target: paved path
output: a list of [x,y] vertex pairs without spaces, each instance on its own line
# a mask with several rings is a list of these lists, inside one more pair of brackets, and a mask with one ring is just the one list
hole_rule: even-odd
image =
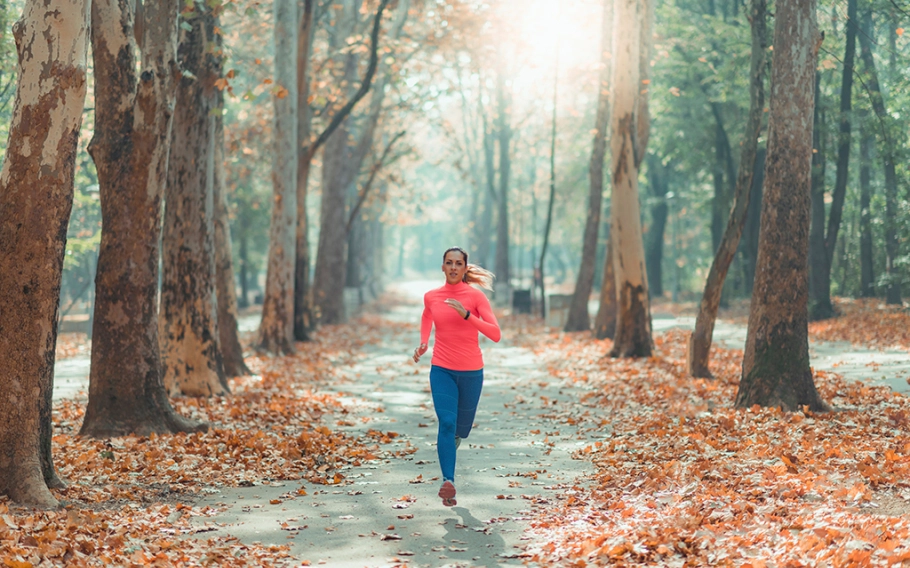
[[[435,444],[436,428],[428,384],[429,356],[416,366],[408,357],[416,341],[414,332],[389,336],[381,345],[372,345],[347,374],[352,380],[338,386],[353,413],[347,430],[363,432],[370,428],[399,434],[394,443],[382,446],[385,451],[415,447],[416,452],[405,457],[381,460],[343,472],[354,484],[337,487],[288,482],[276,487],[265,484],[248,488],[225,488],[196,505],[227,505],[226,512],[208,521],[220,524],[219,533],[235,535],[245,542],[288,544],[297,558],[336,567],[390,566],[405,562],[410,566],[486,566],[523,565],[518,555],[534,498],[553,499],[572,491],[570,483],[590,465],[570,458],[571,451],[591,442],[587,437],[576,440],[576,432],[564,424],[556,427],[540,418],[548,401],[566,399],[559,391],[559,381],[550,377],[529,350],[507,345],[484,343],[486,376],[474,432],[459,448],[456,476],[458,506],[444,508],[436,494],[440,483]],[[416,322],[421,308],[411,304],[384,315],[392,320]],[[308,493],[304,496],[293,495],[301,487]]]

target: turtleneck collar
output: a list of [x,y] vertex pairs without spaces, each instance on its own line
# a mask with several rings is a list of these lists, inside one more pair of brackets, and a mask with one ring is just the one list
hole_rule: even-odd
[[469,285],[463,281],[461,281],[456,284],[450,284],[446,281],[444,286],[446,289],[453,290],[457,290],[467,286]]

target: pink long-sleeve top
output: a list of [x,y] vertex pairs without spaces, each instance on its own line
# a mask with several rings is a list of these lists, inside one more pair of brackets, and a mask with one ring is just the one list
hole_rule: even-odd
[[[428,344],[431,329],[435,324],[435,339],[431,364],[455,371],[469,371],[483,369],[483,360],[478,338],[478,331],[496,343],[501,339],[501,332],[488,300],[483,292],[464,282],[455,285],[445,284],[441,287],[428,291],[424,297],[424,309],[421,322],[421,344]],[[456,310],[444,302],[450,298],[458,300],[472,314],[466,321]]]

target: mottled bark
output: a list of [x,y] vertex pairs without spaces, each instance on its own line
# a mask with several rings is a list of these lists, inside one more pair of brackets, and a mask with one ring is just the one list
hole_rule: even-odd
[[885,215],[884,224],[887,280],[886,278],[886,300],[888,304],[901,305],[901,275],[894,263],[899,254],[898,219],[898,193],[895,166],[897,156],[891,131],[892,123],[885,104],[879,81],[872,50],[874,31],[871,10],[865,10],[862,19],[862,29],[859,35],[863,65],[863,72],[873,108],[882,133],[881,142],[881,153],[883,161],[885,182]]
[[274,0],[275,81],[277,89],[273,95],[274,112],[272,169],[273,197],[265,296],[257,346],[262,351],[281,355],[294,353],[294,290],[297,213],[297,198],[298,118],[297,69],[298,31],[297,0]]
[[742,375],[735,403],[738,408],[747,408],[753,405],[774,406],[791,412],[805,405],[816,412],[828,409],[816,391],[810,367],[808,347],[808,259],[809,191],[811,168],[815,69],[820,39],[816,23],[816,0],[779,0],[776,5],[767,160],[757,273],[750,312]]
[[102,216],[102,232],[96,277],[89,396],[80,435],[101,438],[120,436],[195,431],[207,426],[177,415],[170,403],[163,382],[159,346],[157,297],[160,253],[159,242],[162,198],[166,181],[172,108],[174,104],[178,0],[146,5],[143,16],[141,67],[137,68],[138,47],[134,39],[134,14],[131,4],[123,0],[94,0],[92,8],[92,34],[96,111],[93,137],[89,147],[98,175]]
[[603,9],[600,70],[598,100],[589,169],[589,196],[588,209],[583,236],[582,257],[565,327],[566,332],[588,330],[591,326],[591,320],[588,308],[588,303],[592,290],[596,263],[597,239],[600,228],[604,179],[604,166],[610,115],[610,78],[612,73],[611,58],[613,19],[613,0],[604,0]]
[[693,332],[689,337],[687,353],[687,372],[694,377],[712,377],[708,367],[714,328],[727,273],[737,251],[748,216],[752,192],[758,141],[761,132],[764,103],[764,79],[766,66],[767,38],[767,0],[752,0],[750,11],[752,46],[750,70],[750,110],[742,144],[742,151],[733,200],[726,227],[716,250],[699,307]]
[[614,58],[613,79],[614,93],[611,135],[612,177],[611,232],[617,293],[617,319],[615,340],[610,355],[614,357],[628,357],[651,356],[651,323],[638,190],[638,155],[643,157],[642,134],[635,129],[640,123],[637,114],[642,111],[639,61],[642,24],[648,13],[650,0],[617,0],[615,6],[614,29],[628,30],[628,33],[615,34],[613,54]]
[[52,509],[59,504],[48,488],[62,484],[55,474],[51,457],[51,405],[58,309],[67,226],[73,202],[75,157],[86,91],[86,58],[89,28],[89,4],[80,0],[29,0],[13,29],[19,58],[18,81],[6,153],[0,178],[0,314],[0,416],[4,416],[0,430],[0,492],[20,504]]
[[[243,359],[243,348],[240,342],[238,327],[238,304],[234,272],[230,221],[225,184],[224,167],[224,133],[223,114],[216,114],[213,193],[214,209],[214,241],[215,245],[217,316],[220,347],[226,376],[232,377],[252,374]],[[223,106],[223,95],[219,93],[219,106]]]
[[183,72],[179,79],[172,130],[162,242],[163,272],[160,299],[160,333],[165,385],[170,393],[194,396],[211,396],[229,393],[221,356],[217,324],[217,306],[215,289],[214,212],[214,159],[215,113],[219,112],[215,82],[221,75],[221,56],[208,49],[214,41],[215,16],[208,7],[197,3],[195,17],[184,20],[191,28],[179,31],[178,62]]

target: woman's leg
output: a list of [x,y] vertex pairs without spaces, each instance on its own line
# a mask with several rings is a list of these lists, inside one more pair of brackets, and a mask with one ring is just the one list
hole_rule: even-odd
[[456,382],[458,396],[457,423],[455,431],[455,435],[462,439],[468,437],[472,428],[483,385],[483,368],[477,371],[463,372],[458,372]]
[[444,480],[454,480],[455,464],[455,440],[459,401],[459,391],[454,373],[438,366],[432,366],[430,373],[430,383],[434,407],[438,420],[437,451],[441,470]]

